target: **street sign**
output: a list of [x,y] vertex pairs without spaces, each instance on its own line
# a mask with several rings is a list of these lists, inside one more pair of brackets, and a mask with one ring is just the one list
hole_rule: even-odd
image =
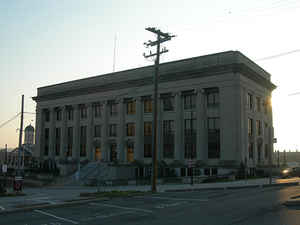
[[2,171],[3,173],[7,173],[7,165],[5,164],[3,165],[2,166]]

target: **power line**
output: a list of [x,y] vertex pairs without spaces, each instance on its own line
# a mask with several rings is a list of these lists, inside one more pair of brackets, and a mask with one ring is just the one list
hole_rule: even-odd
[[299,95],[300,94],[299,90],[298,92],[292,93],[287,96]]
[[1,128],[10,122],[17,118],[20,114],[19,112],[18,114],[17,114],[13,117],[0,125],[0,129]]
[[280,57],[295,53],[300,52],[300,49],[295,49],[297,50],[287,51],[289,52],[284,52],[274,55],[258,59],[254,60],[256,61],[260,61],[267,60]]
[[38,113],[30,112],[24,112],[24,114],[33,114],[34,115]]

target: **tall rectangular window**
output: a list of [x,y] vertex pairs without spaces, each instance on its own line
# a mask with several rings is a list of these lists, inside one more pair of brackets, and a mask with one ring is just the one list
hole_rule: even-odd
[[132,101],[127,102],[127,115],[132,115],[136,114],[136,102],[134,100],[130,100]]
[[50,111],[49,110],[45,110],[44,112],[45,118],[45,122],[49,122],[50,120]]
[[95,125],[94,128],[94,137],[99,137],[97,138],[101,137],[101,125]]
[[127,136],[135,136],[135,123],[128,123],[126,124]]
[[261,150],[262,145],[258,145],[257,148],[258,164],[259,163],[261,162],[261,153],[262,155]]
[[85,157],[87,153],[86,151],[87,151],[86,147],[87,137],[87,127],[85,126],[81,126],[80,129],[80,157]]
[[184,122],[184,129],[185,127],[184,132],[185,136],[195,135],[196,133],[196,119],[185,119]]
[[208,158],[220,158],[220,126],[219,117],[208,117]]
[[62,110],[61,109],[57,109],[56,112],[56,119],[57,121],[61,121],[62,119]]
[[144,122],[144,136],[152,136],[152,122]]
[[94,118],[98,118],[101,117],[102,107],[103,106],[99,103],[95,103],[93,106],[93,110]]
[[74,112],[73,108],[69,107],[67,110],[67,117],[69,121],[72,121],[74,117]]
[[118,104],[117,103],[112,101],[111,103],[110,101],[109,108],[110,112],[110,116],[117,116],[118,114]]
[[117,144],[116,143],[112,143],[110,146],[110,161],[112,162],[117,160]]
[[44,148],[44,156],[48,156],[49,154],[49,128],[45,128],[45,132],[44,137],[45,141]]
[[85,105],[81,105],[80,108],[80,118],[82,119],[86,119],[87,117],[87,107]]
[[189,158],[191,159],[196,158],[196,119],[185,119],[184,122],[184,143],[184,152],[185,158]]
[[144,122],[144,156],[145,158],[152,157],[152,122]]
[[145,99],[144,102],[144,113],[151,113],[152,111],[152,100],[150,99]]
[[269,148],[268,144],[265,144],[264,153],[264,158],[267,159],[269,158]]
[[215,106],[219,105],[219,89],[217,88],[209,88],[205,89],[207,100],[207,104],[208,108],[210,106]]
[[127,144],[127,161],[129,162],[133,162],[134,160],[134,144],[135,143],[131,142]]
[[147,143],[145,144],[144,145],[144,156],[145,158],[152,157],[152,144],[151,143]]
[[261,110],[261,98],[260,97],[256,97],[256,108],[257,112],[260,112]]
[[268,112],[268,110],[271,106],[271,97],[269,96],[267,97],[266,98],[264,102],[264,113],[267,114]]
[[252,118],[248,118],[248,136],[252,136],[253,134],[253,119]]
[[193,109],[195,108],[195,104],[196,96],[195,94],[187,94],[189,95],[185,95],[183,96],[184,100],[184,109],[186,110]]
[[61,128],[56,128],[55,131],[55,155],[58,156],[60,155],[60,150],[61,134]]
[[163,123],[163,134],[165,135],[174,134],[174,129],[175,125],[174,124],[174,120],[164,120]]
[[256,132],[257,136],[260,136],[262,134],[261,121],[260,120],[256,120]]
[[248,145],[249,158],[252,159],[253,159],[254,155],[254,143],[253,142],[249,142]]
[[163,107],[163,111],[174,111],[174,96],[169,95],[167,96],[162,96]]
[[247,96],[247,105],[249,110],[252,110],[253,108],[253,98],[252,94],[248,93]]
[[164,158],[173,158],[174,156],[174,145],[175,141],[174,136],[174,120],[164,120],[163,123],[163,154]]
[[109,136],[112,137],[116,137],[117,135],[117,125],[115,124],[110,124],[109,127]]
[[73,140],[73,127],[68,127],[67,130],[67,157],[72,157]]

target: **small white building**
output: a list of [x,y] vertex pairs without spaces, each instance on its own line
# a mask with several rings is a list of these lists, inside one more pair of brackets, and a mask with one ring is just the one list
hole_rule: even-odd
[[[241,53],[237,51],[224,52],[160,64],[158,118],[158,160],[168,165],[187,165],[188,160],[192,159],[200,166],[204,168],[219,168],[238,167],[241,162],[245,163],[251,168],[266,164],[273,151],[273,128],[271,98],[271,93],[277,87],[270,81],[271,75]],[[147,164],[151,163],[152,151],[152,117],[153,83],[154,66],[139,68],[92,77],[38,88],[37,96],[33,98],[37,102],[36,113],[36,145],[35,154],[40,160],[51,159],[102,161],[116,161],[120,164],[129,164],[135,161]]]

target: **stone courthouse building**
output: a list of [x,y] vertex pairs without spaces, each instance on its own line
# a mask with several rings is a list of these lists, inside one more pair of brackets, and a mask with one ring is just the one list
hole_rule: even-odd
[[[241,53],[237,51],[224,52],[160,64],[158,95],[158,161],[170,165],[186,166],[189,159],[193,159],[197,165],[203,168],[217,168],[238,167],[242,161],[251,168],[268,163],[268,159],[273,152],[273,130],[271,101],[271,93],[276,87],[270,80],[271,75]],[[154,65],[138,68],[38,88],[37,96],[33,98],[36,102],[36,156],[43,160],[47,159],[60,160],[87,160],[91,161],[116,162],[120,164],[128,164],[135,162],[147,164],[151,163],[152,151],[152,106]]]

